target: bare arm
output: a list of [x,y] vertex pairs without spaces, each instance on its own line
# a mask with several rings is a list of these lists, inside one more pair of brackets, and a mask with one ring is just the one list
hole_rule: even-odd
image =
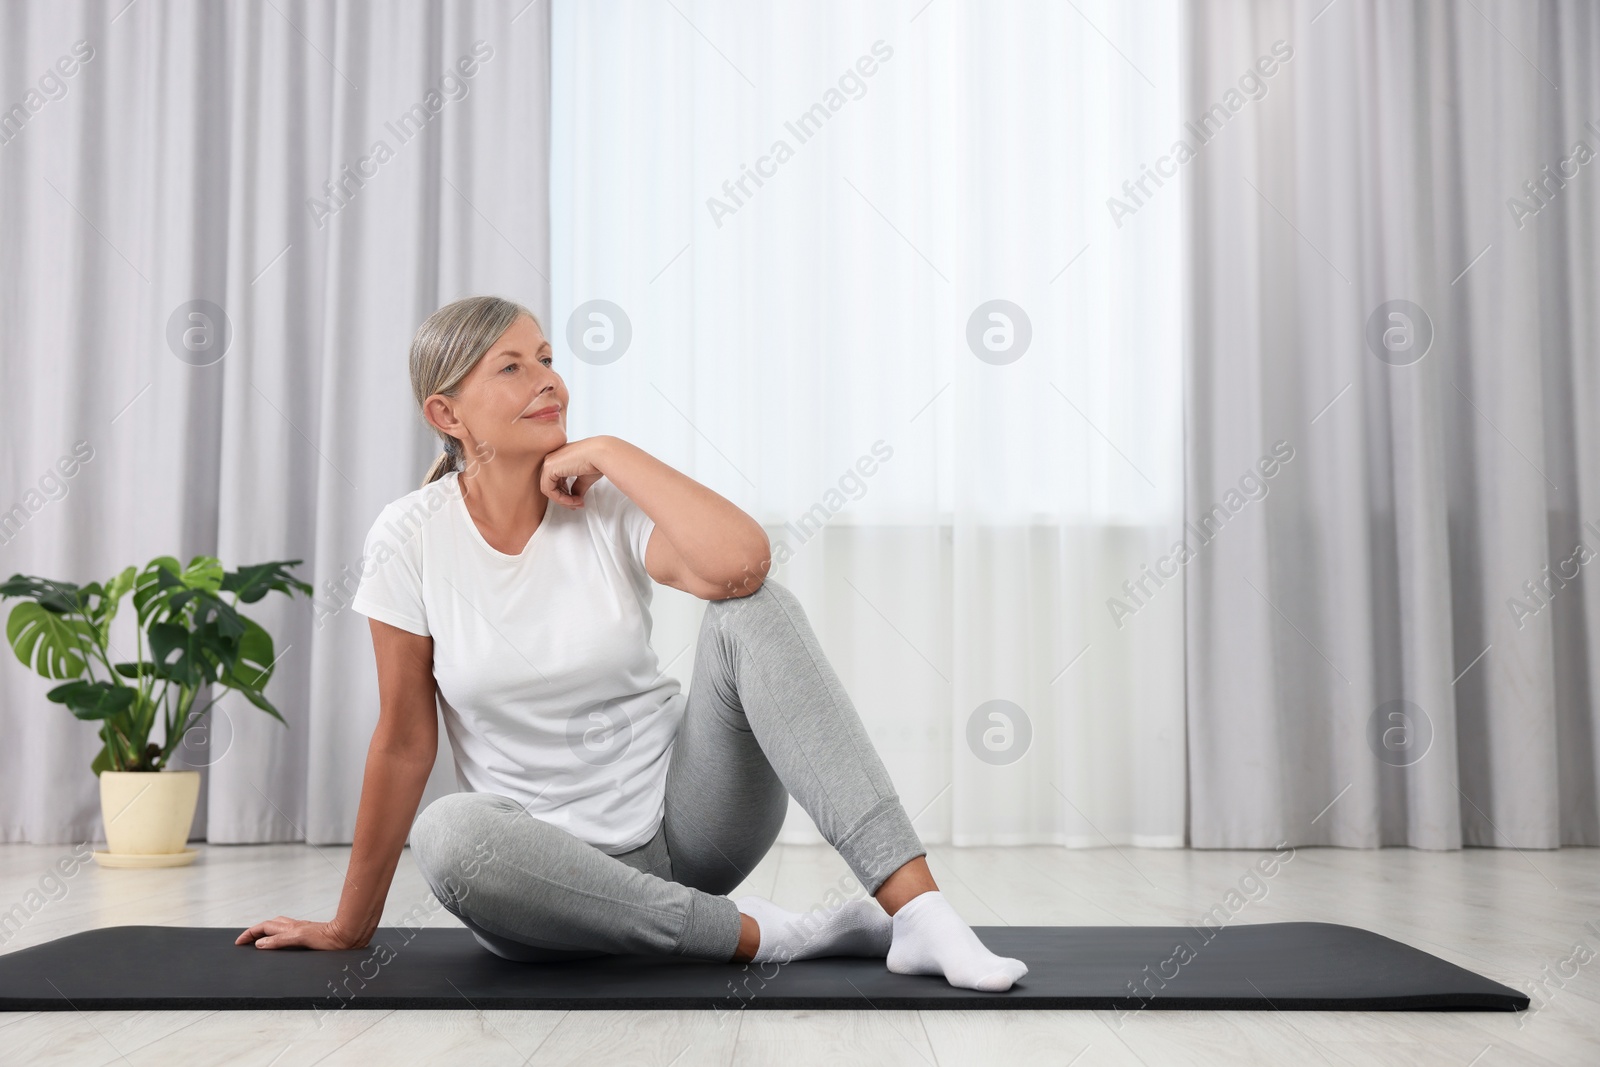
[[379,682],[380,718],[369,748],[346,882],[334,923],[357,947],[365,947],[377,928],[392,879],[437,753],[438,719],[432,663],[433,640],[371,619]]
[[[751,595],[761,585],[772,563],[770,541],[759,522],[727,499],[628,442],[607,434],[568,443],[545,457],[540,474],[541,490],[568,509],[581,508],[583,495],[598,478],[606,477],[656,523],[646,549],[645,568],[653,580],[708,600]],[[568,478],[575,479],[571,493],[564,484]]]
[[435,680],[432,673],[432,640],[375,620],[370,620],[379,680],[380,718],[369,745],[350,861],[336,917],[325,924],[280,916],[257,924],[236,938],[236,945],[254,941],[257,949],[296,946],[333,949],[365,947],[377,929],[392,879],[437,753],[438,729]]

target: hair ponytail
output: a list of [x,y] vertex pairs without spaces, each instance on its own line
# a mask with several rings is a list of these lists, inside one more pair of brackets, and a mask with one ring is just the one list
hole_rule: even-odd
[[447,450],[442,452],[429,469],[422,484],[424,487],[454,470],[451,453]]

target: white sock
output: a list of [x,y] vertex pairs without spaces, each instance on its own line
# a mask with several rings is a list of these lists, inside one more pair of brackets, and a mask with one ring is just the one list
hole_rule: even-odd
[[985,947],[974,932],[958,915],[939,890],[921,893],[904,905],[892,916],[893,938],[885,963],[891,972],[910,975],[943,975],[952,986],[1004,993],[1029,970],[1020,960],[995,955]]
[[753,962],[788,961],[824,956],[868,956],[882,958],[887,954],[893,931],[892,920],[873,899],[852,900],[832,909],[817,909],[803,914],[785,910],[769,900],[752,894],[734,901],[740,912],[753,918],[760,928],[760,940]]

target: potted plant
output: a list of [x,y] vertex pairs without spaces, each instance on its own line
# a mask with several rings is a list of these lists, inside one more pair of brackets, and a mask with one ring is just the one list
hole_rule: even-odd
[[[257,602],[271,591],[312,593],[312,586],[286,572],[301,560],[269,562],[225,572],[217,558],[196,555],[186,567],[163,555],[140,570],[131,565],[107,582],[83,586],[16,574],[0,585],[0,598],[23,597],[8,616],[6,636],[19,660],[38,674],[65,682],[49,691],[47,699],[64,705],[79,719],[99,722],[103,747],[90,766],[99,779],[108,851],[93,854],[107,866],[174,866],[191,862],[197,850],[185,848],[198,797],[199,770],[168,770],[168,760],[184,737],[207,713],[216,699],[194,706],[217,685],[232,690],[288,726],[264,694],[275,663],[273,639],[262,627],[237,611],[239,605]],[[131,592],[137,617],[135,658],[114,663],[110,631],[122,601]],[[149,739],[158,714],[165,728],[161,743]]]

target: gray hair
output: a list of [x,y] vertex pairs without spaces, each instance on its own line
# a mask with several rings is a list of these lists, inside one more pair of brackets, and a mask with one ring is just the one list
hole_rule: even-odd
[[[476,296],[457,300],[436,310],[418,328],[409,349],[409,367],[413,391],[420,410],[428,397],[437,393],[454,398],[458,393],[462,382],[497,339],[521,316],[528,316],[538,326],[538,318],[522,304],[496,296]],[[460,440],[435,428],[435,432],[444,440],[444,450],[431,466],[423,482],[424,486],[463,467],[464,453]]]

